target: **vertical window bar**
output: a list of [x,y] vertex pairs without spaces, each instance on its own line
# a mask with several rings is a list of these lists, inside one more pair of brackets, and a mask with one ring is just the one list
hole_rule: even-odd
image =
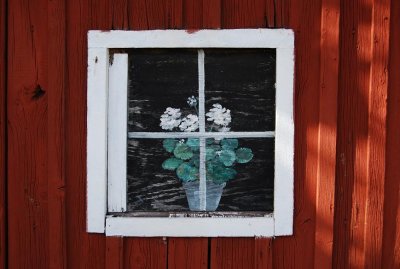
[[[198,52],[198,64],[199,86],[199,128],[200,132],[205,132],[205,83],[204,60],[204,50],[199,49]],[[199,194],[200,210],[205,211],[206,209],[206,171],[205,162],[206,158],[205,154],[206,146],[206,138],[202,137],[199,140],[200,151],[199,180]]]

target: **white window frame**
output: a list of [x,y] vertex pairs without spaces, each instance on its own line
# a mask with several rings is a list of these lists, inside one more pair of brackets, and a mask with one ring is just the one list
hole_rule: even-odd
[[[245,237],[262,236],[267,237],[293,234],[293,168],[294,138],[293,105],[294,53],[294,35],[292,30],[284,29],[236,29],[232,30],[202,30],[192,33],[182,30],[120,31],[88,31],[88,96],[87,125],[87,232],[104,233],[111,236],[182,236],[187,237],[210,236],[240,236]],[[232,216],[226,217],[179,217],[179,213],[172,217],[139,217],[117,214],[126,210],[127,111],[128,55],[115,53],[109,60],[109,50],[120,48],[194,48],[198,49],[213,48],[276,48],[276,121],[275,132],[213,133],[220,136],[263,137],[275,137],[274,209],[272,213],[257,217]],[[199,133],[167,133],[171,136],[199,137]],[[199,79],[199,88],[204,87],[204,80]],[[199,53],[199,72],[201,72],[201,53]],[[145,134],[136,133],[131,135],[138,137]],[[164,138],[165,133],[160,135]]]

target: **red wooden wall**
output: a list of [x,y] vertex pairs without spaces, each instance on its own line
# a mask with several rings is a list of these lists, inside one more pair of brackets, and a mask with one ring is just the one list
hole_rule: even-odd
[[[145,0],[0,0],[0,268],[94,268],[98,269],[125,268],[321,268],[400,268],[400,119],[400,0]],[[282,27],[294,29],[296,37],[295,128],[295,236],[270,239],[236,238],[113,238],[85,233],[86,84],[87,30],[92,29],[143,29],[256,28],[261,27]]]

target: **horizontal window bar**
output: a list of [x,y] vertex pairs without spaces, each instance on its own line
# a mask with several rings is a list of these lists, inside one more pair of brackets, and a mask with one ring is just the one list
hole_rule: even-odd
[[275,137],[275,131],[267,131],[265,132],[128,132],[128,138],[150,138],[154,139],[161,138],[271,138]]

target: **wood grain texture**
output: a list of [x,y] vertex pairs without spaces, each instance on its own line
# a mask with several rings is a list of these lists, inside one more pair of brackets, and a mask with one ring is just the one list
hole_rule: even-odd
[[0,3],[0,70],[0,269],[6,269],[7,249],[6,229],[7,222],[6,189],[7,185],[6,178],[6,147],[7,143],[6,134],[6,81],[7,50],[6,19],[6,0],[1,0]]
[[388,72],[389,78],[389,84],[387,114],[387,121],[386,162],[385,190],[384,197],[384,210],[382,260],[381,268],[400,268],[400,180],[400,170],[398,164],[400,157],[400,143],[397,142],[400,135],[400,130],[399,126],[400,118],[400,81],[398,78],[397,73],[400,68],[400,52],[397,45],[400,44],[400,33],[398,30],[400,27],[400,1],[391,1],[390,28],[390,36],[389,67]]
[[112,14],[112,29],[115,30],[128,30],[129,25],[128,16],[128,0],[116,0],[111,3]]
[[317,186],[316,209],[315,245],[314,262],[314,268],[330,268],[332,264],[333,236],[334,214],[335,172],[337,127],[337,100],[339,71],[338,67],[339,63],[339,29],[340,7],[340,1],[336,0],[323,0],[321,8],[321,53],[319,105],[319,128],[317,152],[318,156]]
[[239,0],[221,0],[222,12],[222,22],[221,24],[222,28],[260,28],[265,27],[265,4],[264,0],[247,1]]
[[270,28],[274,28],[276,24],[275,19],[276,21],[276,7],[275,0],[265,0],[265,13],[266,27]]
[[89,234],[86,231],[86,95],[87,65],[87,30],[92,29],[104,28],[108,30],[111,26],[111,16],[100,17],[99,14],[104,14],[104,10],[97,8],[107,1],[85,1],[73,0],[66,2],[66,43],[67,51],[66,55],[67,77],[67,89],[65,95],[65,168],[66,194],[66,216],[67,240],[68,268],[105,268],[105,236]]
[[254,243],[255,243],[254,254],[254,268],[257,269],[272,269],[273,267],[273,245],[274,239],[270,238],[255,238]]
[[365,263],[362,268],[380,268],[382,263],[383,225],[385,172],[386,164],[386,130],[388,83],[389,47],[390,15],[390,0],[373,2],[372,17],[372,46],[371,73],[369,94],[368,145],[368,180],[366,204],[366,227],[364,232],[365,242]]
[[219,238],[217,239],[212,239],[210,249],[210,265],[209,265],[211,269],[240,268],[254,268],[255,264],[255,238]]
[[192,30],[200,29],[202,28],[203,20],[203,8],[202,1],[194,0],[184,0],[183,3],[183,25],[185,29]]
[[134,269],[138,268],[142,269],[160,269],[167,268],[167,252],[168,248],[167,243],[168,238],[130,238],[129,240],[125,240],[124,245],[124,268],[129,268]]
[[202,0],[203,4],[202,8],[203,12],[202,19],[203,24],[202,27],[204,29],[217,29],[221,27],[221,1],[219,0]]
[[106,240],[106,244],[105,263],[106,261],[105,268],[108,269],[123,269],[124,267],[124,239],[121,237],[108,237]]
[[48,193],[49,247],[49,268],[67,268],[66,237],[66,216],[65,193],[65,172],[64,168],[65,154],[65,138],[64,119],[66,80],[66,66],[65,25],[66,21],[65,12],[65,4],[63,0],[55,0],[48,3],[48,57],[52,60],[48,62],[48,89],[47,93],[48,103],[48,188]]
[[204,269],[208,268],[208,244],[209,240],[206,238],[168,238],[168,263],[167,268],[176,269],[183,269],[187,268],[198,269]]
[[367,187],[369,183],[368,166],[368,145],[369,100],[372,52],[371,41],[372,13],[372,1],[363,0],[349,2],[343,1],[341,8],[342,13],[341,28],[341,57],[339,85],[338,128],[339,132],[337,142],[337,173],[335,213],[335,223],[334,266],[341,268],[364,268],[365,262],[365,234]]
[[275,238],[273,246],[273,258],[274,268],[313,268],[314,264],[315,233],[316,217],[315,203],[316,199],[318,163],[319,109],[319,105],[310,106],[309,102],[313,99],[313,104],[319,104],[320,88],[320,77],[314,74],[319,74],[321,61],[320,57],[321,1],[291,1],[281,7],[288,8],[288,11],[283,10],[277,14],[290,13],[289,19],[284,26],[294,29],[295,36],[295,133],[294,196],[295,200],[294,225],[294,236]]
[[48,195],[47,174],[48,176],[47,149],[48,138],[47,129],[48,124],[47,81],[47,53],[48,47],[47,24],[47,1],[10,1],[8,13],[8,49],[8,86],[7,95],[8,139],[8,174],[8,210],[13,213],[9,214],[8,229],[8,264],[9,268],[47,268],[49,260],[49,246]]

